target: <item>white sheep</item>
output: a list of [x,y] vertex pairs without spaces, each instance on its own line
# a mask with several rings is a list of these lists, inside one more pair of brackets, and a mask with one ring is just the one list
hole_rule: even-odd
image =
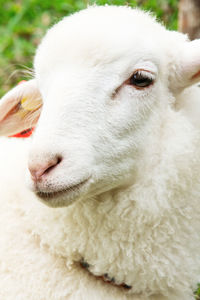
[[0,108],[0,135],[8,135],[36,124],[42,106],[42,111],[33,138],[25,141],[14,139],[2,138],[0,142],[0,244],[0,259],[1,263],[0,280],[0,300],[95,300],[191,300],[200,274],[200,184],[199,180],[200,166],[200,136],[199,105],[200,91],[194,84],[200,80],[200,40],[190,42],[183,34],[168,31],[150,15],[139,10],[126,7],[105,6],[89,8],[64,19],[49,30],[38,48],[34,63],[35,79],[17,87],[3,97]]

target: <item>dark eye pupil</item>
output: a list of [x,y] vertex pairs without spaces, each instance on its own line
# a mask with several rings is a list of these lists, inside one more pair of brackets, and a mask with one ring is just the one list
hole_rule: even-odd
[[153,79],[146,77],[138,72],[136,72],[130,79],[129,84],[132,85],[139,87],[146,87],[152,84],[153,80]]

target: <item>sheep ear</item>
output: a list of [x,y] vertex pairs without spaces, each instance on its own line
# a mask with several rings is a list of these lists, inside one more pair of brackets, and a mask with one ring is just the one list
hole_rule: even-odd
[[200,81],[200,39],[192,41],[188,42],[189,41],[186,42],[181,50],[178,54],[178,64],[174,65],[175,69],[173,73],[170,78],[170,82],[171,88],[174,92],[178,92]]
[[0,136],[7,136],[15,134],[32,127],[36,124],[39,118],[41,110],[42,102],[41,94],[38,90],[35,79],[22,83],[11,90],[0,100]]

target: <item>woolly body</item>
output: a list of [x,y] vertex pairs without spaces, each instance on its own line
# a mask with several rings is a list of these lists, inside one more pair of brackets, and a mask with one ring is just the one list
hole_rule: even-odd
[[[200,187],[199,180],[200,160],[199,121],[195,116],[200,106],[198,102],[200,92],[196,86],[187,89],[182,93],[182,84],[184,80],[179,73],[176,54],[187,42],[185,37],[177,33],[169,32],[148,15],[140,11],[127,8],[105,7],[93,7],[67,18],[56,25],[48,32],[37,52],[35,62],[36,78],[43,100],[43,109],[32,141],[1,140],[0,155],[1,246],[0,299],[67,300],[83,299],[132,300],[190,300],[194,298],[192,294],[199,277],[200,269],[199,248],[200,208],[199,203]],[[35,195],[24,183],[28,158],[30,164],[56,152],[67,158],[36,188],[43,192],[56,192],[79,179],[90,178],[80,195],[63,195],[41,200],[52,207],[46,206],[37,200]],[[155,72],[156,82],[152,87],[141,91],[121,84],[138,67],[149,68]],[[104,283],[79,267],[82,258],[89,264],[90,272],[98,276],[107,273],[110,278],[114,277],[117,284],[126,283],[132,287],[129,291]],[[141,25],[140,34],[130,32],[127,39],[126,30],[132,24],[137,33],[137,25]],[[186,96],[191,98],[192,105],[198,109],[188,109]],[[75,38],[79,31],[82,23],[85,32],[79,39]],[[174,55],[171,46],[173,42],[177,45]],[[29,178],[29,185],[37,195],[35,188]],[[174,83],[173,73],[176,73],[177,87]],[[130,33],[137,37],[134,41],[130,37]],[[110,96],[119,85],[120,87],[114,95]],[[105,23],[102,30],[102,15]],[[48,48],[48,59],[44,59]],[[71,99],[68,103],[62,99]],[[95,23],[95,30],[90,26]],[[63,40],[63,33],[68,37]],[[113,27],[117,30],[113,34]]]

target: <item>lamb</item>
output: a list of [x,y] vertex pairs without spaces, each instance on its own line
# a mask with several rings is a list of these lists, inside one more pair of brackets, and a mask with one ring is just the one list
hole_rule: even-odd
[[200,89],[195,85],[200,79],[200,40],[190,42],[185,35],[167,30],[148,13],[126,7],[105,6],[99,7],[94,6],[65,18],[49,30],[37,50],[34,62],[34,78],[26,83],[16,87],[2,98],[0,108],[0,135],[10,135],[37,124],[33,138],[22,140],[2,137],[0,143],[1,246],[0,299],[13,300],[95,300],[194,300],[193,292],[199,279],[200,269],[200,217],[200,185],[199,181],[200,159],[200,132],[199,109]]

